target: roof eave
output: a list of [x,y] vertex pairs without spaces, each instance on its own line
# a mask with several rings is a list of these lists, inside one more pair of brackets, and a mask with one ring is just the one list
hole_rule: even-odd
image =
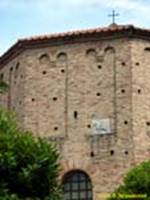
[[85,42],[91,41],[106,40],[116,39],[123,38],[138,38],[143,39],[150,40],[150,31],[137,28],[134,28],[134,26],[128,26],[128,28],[120,29],[110,29],[109,31],[104,29],[104,31],[94,32],[90,31],[86,33],[84,32],[80,32],[77,34],[63,35],[63,34],[58,37],[50,37],[40,38],[28,40],[29,39],[20,40],[15,44],[5,53],[1,56],[0,61],[0,68],[2,67],[11,60],[13,59],[26,49],[30,49],[37,48],[60,45],[75,43],[80,42],[80,43]]

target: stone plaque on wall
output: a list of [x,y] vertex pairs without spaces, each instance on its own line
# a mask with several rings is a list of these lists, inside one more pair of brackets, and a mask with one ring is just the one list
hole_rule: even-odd
[[109,134],[112,133],[111,126],[111,120],[109,119],[93,119],[92,122],[92,126],[93,134],[101,135],[105,134]]

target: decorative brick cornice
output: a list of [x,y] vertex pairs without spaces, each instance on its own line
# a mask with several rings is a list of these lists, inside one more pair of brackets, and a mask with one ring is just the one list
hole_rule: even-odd
[[102,28],[89,29],[85,30],[74,31],[62,33],[54,34],[39,36],[32,37],[18,40],[10,49],[0,57],[0,68],[18,55],[23,51],[26,49],[37,48],[50,46],[57,45],[62,45],[70,43],[74,43],[79,42],[79,43],[89,41],[99,40],[114,39],[126,37],[131,38],[139,38],[143,39],[150,40],[150,29],[143,29],[135,27],[132,25],[117,25],[115,26],[110,26]]

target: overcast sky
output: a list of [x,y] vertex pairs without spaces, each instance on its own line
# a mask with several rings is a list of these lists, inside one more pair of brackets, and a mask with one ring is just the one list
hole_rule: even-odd
[[117,24],[135,24],[133,25],[146,28],[150,28],[150,0],[0,0],[0,22],[1,26],[0,33],[0,54],[2,54],[20,38],[35,35],[67,31],[72,30],[107,26],[111,23],[111,19],[108,16],[114,8],[120,15],[117,19]]

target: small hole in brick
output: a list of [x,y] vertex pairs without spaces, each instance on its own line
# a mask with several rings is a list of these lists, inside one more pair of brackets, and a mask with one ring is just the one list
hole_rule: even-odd
[[150,126],[150,122],[146,122],[147,126]]
[[22,103],[22,101],[19,101],[20,106]]
[[89,128],[91,128],[91,125],[89,124],[86,126]]
[[141,89],[138,89],[138,94],[140,94],[141,93]]
[[111,150],[110,153],[110,155],[114,155],[114,150]]
[[58,129],[58,127],[54,127],[54,130],[57,131]]
[[144,51],[149,51],[150,53],[150,47],[145,47]]
[[23,75],[21,75],[20,78],[23,78]]
[[93,150],[90,154],[91,157],[94,157],[94,153]]
[[127,64],[124,62],[122,62],[122,66],[125,66]]
[[78,112],[76,111],[74,111],[74,118],[77,119],[78,117]]
[[101,96],[101,93],[96,93],[97,96]]
[[47,75],[47,71],[46,71],[41,72],[45,75],[46,73]]
[[125,93],[125,89],[122,89],[121,92],[124,93]]
[[126,126],[128,123],[128,121],[125,120],[124,123]]
[[123,152],[126,154],[124,155],[128,155],[128,151]]
[[57,101],[57,97],[53,97],[53,101]]
[[139,62],[136,62],[135,65],[138,66],[139,66]]
[[13,67],[12,68],[11,66],[10,71],[13,71]]
[[4,78],[4,74],[2,74],[4,73],[0,74],[0,80],[2,81]]
[[32,102],[36,101],[34,100],[36,99],[32,98]]
[[61,69],[61,72],[64,73],[66,71],[63,69]]
[[100,65],[96,66],[99,68],[97,69],[102,69],[102,66]]
[[16,84],[16,81],[14,81],[14,84]]

